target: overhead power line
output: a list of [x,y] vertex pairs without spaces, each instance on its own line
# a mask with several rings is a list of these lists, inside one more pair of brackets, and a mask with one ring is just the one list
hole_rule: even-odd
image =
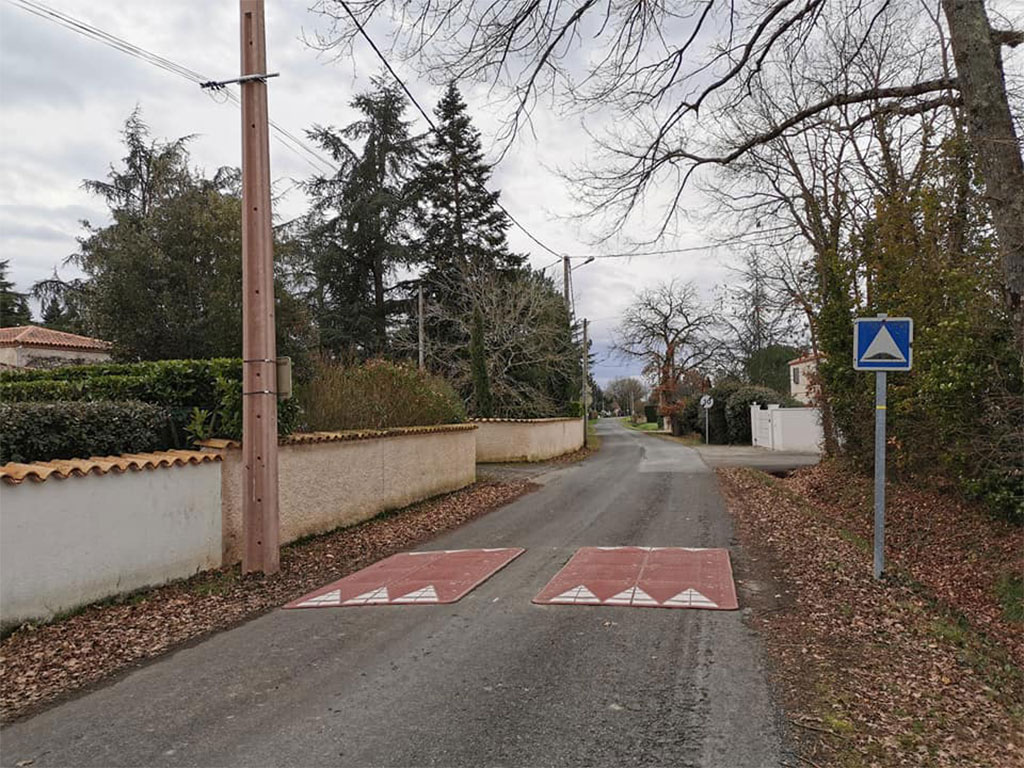
[[[387,58],[366,31],[364,27],[345,0],[338,0],[352,20],[361,36],[366,41],[383,64],[442,143],[447,143],[445,138],[440,132],[428,112],[423,108],[404,82],[391,65]],[[497,207],[507,216],[509,220],[531,240],[543,249],[553,255],[561,258],[561,254],[544,243],[515,218],[500,202],[496,202]],[[481,183],[480,187],[483,191],[489,192]]]
[[656,256],[669,255],[681,253],[700,252],[705,252],[718,246],[710,245],[712,246],[695,246],[649,251],[640,251],[609,253],[598,253],[587,255],[578,255],[570,256],[571,259],[598,259],[621,258],[631,258],[637,256]]
[[[45,20],[53,22],[87,38],[93,40],[199,85],[209,82],[209,78],[191,69],[127,41],[90,24],[35,0],[6,0],[11,4]],[[300,138],[272,120],[270,125],[278,142],[302,159],[319,173],[337,173],[337,167],[333,162],[311,148]],[[225,90],[225,94],[228,100],[240,106],[239,96],[235,91]]]
[[[205,75],[56,9],[36,0],[6,0],[11,4],[38,17],[59,25],[75,33],[131,56],[198,85],[209,83],[210,79]],[[276,141],[320,173],[337,173],[338,168],[334,161],[321,154],[301,138],[274,121],[269,120]],[[419,102],[366,31],[345,0],[339,1],[355,24],[359,32],[442,143],[446,140],[429,114]],[[706,251],[709,247],[694,247],[646,251],[569,255],[570,259],[590,259],[631,258],[637,256],[658,256],[689,252]],[[541,248],[560,260],[563,256],[538,238],[498,201],[497,206],[520,231]],[[240,96],[233,90],[223,89],[226,99],[240,107]]]

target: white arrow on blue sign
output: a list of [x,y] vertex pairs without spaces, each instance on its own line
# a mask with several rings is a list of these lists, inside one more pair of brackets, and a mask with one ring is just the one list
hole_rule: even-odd
[[912,362],[913,322],[911,318],[885,317],[887,318],[859,318],[854,320],[854,369],[859,370],[892,371],[910,371]]

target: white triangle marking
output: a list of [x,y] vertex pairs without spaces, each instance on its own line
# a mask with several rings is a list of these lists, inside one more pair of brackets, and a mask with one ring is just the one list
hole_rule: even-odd
[[586,604],[600,604],[601,601],[584,585],[579,585],[551,599],[551,603]]
[[906,362],[906,358],[892,337],[884,323],[861,357],[862,361],[883,361]]
[[636,587],[632,587],[611,597],[605,601],[605,604],[610,605],[630,605],[631,602],[637,589]]
[[680,593],[666,601],[663,605],[668,606],[718,608],[717,604],[706,597],[701,593],[691,588]]
[[384,604],[390,602],[390,599],[386,587],[381,587],[374,590],[359,595],[344,602],[344,605]]
[[435,589],[433,585],[428,586],[396,598],[391,601],[393,603],[434,603],[438,602],[438,597]]
[[341,593],[338,589],[304,601],[297,606],[299,607],[317,607],[325,605],[340,605]]
[[635,606],[655,606],[659,605],[656,601],[641,589],[636,586],[632,602],[631,604]]
[[605,605],[657,606],[659,604],[639,587],[634,586],[612,597],[605,601]]

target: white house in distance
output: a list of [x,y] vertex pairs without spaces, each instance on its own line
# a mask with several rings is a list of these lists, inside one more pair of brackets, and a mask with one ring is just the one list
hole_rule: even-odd
[[0,367],[25,368],[50,368],[67,365],[101,363],[111,360],[111,342],[31,325],[0,328]]
[[790,394],[796,399],[803,403],[809,404],[813,401],[814,393],[814,387],[811,381],[812,376],[817,372],[817,366],[819,359],[824,359],[821,354],[809,354],[793,360],[789,361],[790,379]]

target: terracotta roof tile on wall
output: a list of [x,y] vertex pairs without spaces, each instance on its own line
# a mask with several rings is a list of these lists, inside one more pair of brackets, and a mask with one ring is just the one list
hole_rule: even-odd
[[0,346],[23,346],[68,349],[76,349],[102,351],[110,351],[112,344],[106,341],[36,326],[20,326],[16,327],[0,328]]
[[477,418],[471,420],[475,423],[540,423],[562,421],[580,421],[582,417],[550,417],[548,418],[538,418],[534,419],[524,418]]
[[81,477],[92,473],[103,475],[112,472],[120,474],[129,471],[139,471],[170,467],[200,464],[221,459],[219,454],[201,451],[172,450],[159,452],[79,459],[54,460],[46,462],[24,463],[11,462],[0,466],[0,480],[11,485],[17,485],[28,479],[41,483],[50,478],[66,479],[75,476]]
[[818,360],[826,358],[822,353],[814,353],[812,354],[808,354],[789,361],[788,364],[790,366]]
[[[369,429],[327,432],[298,433],[279,438],[278,442],[280,446],[363,440],[411,435],[450,432],[477,429],[476,423],[466,423],[464,424],[449,424],[430,426],[391,428],[378,430]],[[198,444],[207,449],[216,450],[241,447],[241,441],[215,438],[201,441]]]

